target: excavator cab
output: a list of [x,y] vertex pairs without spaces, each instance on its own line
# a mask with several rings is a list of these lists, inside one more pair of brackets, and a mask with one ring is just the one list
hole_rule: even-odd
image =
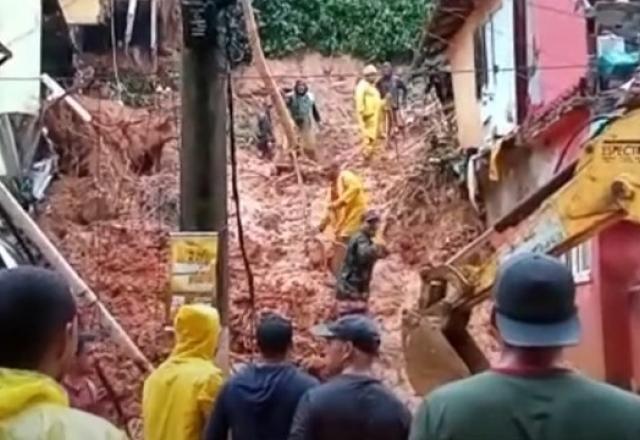
[[640,110],[634,109],[614,118],[592,138],[588,140],[579,157],[538,190],[442,266],[425,268],[421,273],[422,285],[418,302],[414,308],[403,312],[402,339],[408,379],[417,394],[424,394],[441,385],[483,370],[489,367],[487,359],[467,330],[473,308],[488,299],[500,261],[520,251],[540,252],[556,255],[562,254],[614,223],[623,220],[640,224],[640,136],[637,129],[640,125]]

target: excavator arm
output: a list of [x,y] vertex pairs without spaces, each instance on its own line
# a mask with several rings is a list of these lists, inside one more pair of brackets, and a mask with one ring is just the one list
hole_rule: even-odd
[[523,251],[543,252],[554,255],[561,255],[615,222],[626,220],[640,224],[640,110],[635,110],[610,121],[600,135],[589,140],[582,150],[581,156],[553,179],[442,266],[424,269],[421,273],[422,286],[417,306],[403,314],[403,345],[408,379],[417,393],[422,394],[445,383],[488,368],[488,362],[466,329],[472,309],[489,297],[499,264],[505,258]]

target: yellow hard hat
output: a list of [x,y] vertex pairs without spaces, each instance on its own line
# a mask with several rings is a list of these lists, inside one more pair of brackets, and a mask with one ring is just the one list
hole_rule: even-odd
[[377,68],[373,65],[367,65],[363,70],[363,75],[366,76],[371,75],[375,75],[378,73]]

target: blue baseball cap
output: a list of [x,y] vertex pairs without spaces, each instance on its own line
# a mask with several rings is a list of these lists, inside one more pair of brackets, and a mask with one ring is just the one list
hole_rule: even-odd
[[353,343],[354,347],[361,351],[370,354],[377,354],[381,343],[380,333],[377,324],[370,318],[361,314],[351,314],[342,317],[335,321],[330,323],[315,326],[310,330],[315,336],[330,339],[336,339]]
[[494,288],[497,327],[504,341],[510,345],[517,347],[560,347],[579,344],[581,333],[580,324],[575,303],[575,284],[571,271],[559,259],[540,253],[522,252],[507,259],[499,269]]

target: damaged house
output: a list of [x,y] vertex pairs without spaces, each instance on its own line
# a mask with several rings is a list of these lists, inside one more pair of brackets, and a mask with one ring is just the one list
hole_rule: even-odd
[[[584,145],[610,118],[609,114],[638,80],[640,32],[640,1],[542,0],[531,2],[516,0],[441,0],[430,29],[452,71],[453,98],[458,125],[458,140],[462,147],[476,151],[467,164],[471,171],[468,186],[472,199],[481,200],[490,225],[499,220],[554,177],[566,170],[581,153]],[[590,375],[628,389],[635,389],[640,380],[640,266],[640,230],[636,224],[618,222],[562,256],[573,271],[578,287],[578,304],[584,330],[583,342],[572,351],[572,361]]]

